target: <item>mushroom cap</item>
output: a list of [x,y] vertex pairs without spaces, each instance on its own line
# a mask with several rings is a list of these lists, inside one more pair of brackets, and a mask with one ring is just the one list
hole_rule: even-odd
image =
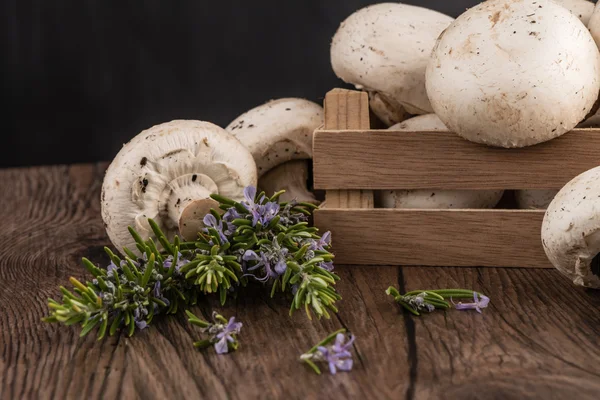
[[558,192],[557,190],[548,190],[529,189],[525,190],[515,190],[515,198],[517,205],[518,209],[547,209],[549,205],[554,198]]
[[[336,75],[344,81],[353,84],[356,88],[378,93],[380,106],[372,107],[373,112],[384,121],[380,114],[404,114],[400,111],[391,112],[403,108],[410,114],[423,114],[432,112],[425,88],[425,71],[432,49],[439,34],[452,22],[453,18],[438,12],[417,6],[395,3],[380,3],[360,9],[344,20],[333,37],[330,53],[332,67]],[[397,120],[389,122],[401,122]]]
[[574,15],[580,19],[583,24],[587,26],[588,23],[593,13],[595,4],[593,2],[586,0],[552,0],[560,5],[568,9]]
[[136,252],[135,242],[128,231],[128,226],[133,227],[144,239],[155,237],[146,219],[153,218],[170,239],[178,232],[179,217],[183,211],[184,205],[199,199],[206,199],[211,193],[217,193],[236,200],[243,200],[243,188],[257,183],[256,167],[251,154],[236,138],[221,128],[208,122],[188,120],[174,120],[143,131],[123,146],[106,171],[102,189],[102,215],[109,238],[121,252],[124,246]]
[[426,114],[411,118],[390,127],[389,130],[412,131],[416,132],[419,131],[435,131],[448,132],[448,128],[444,125],[440,118],[435,114]]
[[587,25],[592,36],[596,43],[599,48],[600,46],[600,2],[595,7],[593,12]]
[[492,208],[498,204],[503,194],[504,190],[420,190],[386,190],[381,193],[381,200],[383,208],[429,209],[481,209]]
[[562,273],[572,279],[575,284],[582,286],[600,288],[600,277],[593,274],[590,265],[592,261],[600,252],[600,184],[600,167],[596,167],[579,175],[565,185],[558,193],[547,209],[543,221],[541,235],[544,249],[551,263]]
[[[387,190],[382,192],[380,197],[382,205],[385,208],[443,209],[488,208],[493,208],[499,202],[503,195],[504,190]],[[448,130],[439,117],[434,114],[427,114],[411,118],[389,128],[389,130],[404,131],[432,131],[447,132]]]
[[271,101],[252,109],[238,117],[225,128],[235,136],[252,153],[258,169],[259,177],[274,167],[288,161],[296,159],[312,159],[312,139],[314,130],[323,124],[323,108],[314,102],[298,98],[284,98]]
[[600,89],[600,54],[591,36],[581,21],[565,8],[550,0],[515,0],[511,1],[487,1],[468,10],[453,22],[439,38],[427,69],[427,92],[435,112],[449,129],[470,141],[501,147],[521,147],[546,141],[568,132],[584,119],[595,103]]

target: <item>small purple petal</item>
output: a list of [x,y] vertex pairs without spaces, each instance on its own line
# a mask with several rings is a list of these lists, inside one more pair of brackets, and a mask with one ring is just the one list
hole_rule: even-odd
[[224,354],[228,353],[228,346],[227,342],[226,337],[224,337],[219,340],[219,341],[215,343],[214,347],[217,354]]
[[349,371],[352,369],[353,365],[353,359],[351,358],[347,358],[339,360],[336,363],[336,368],[342,371]]
[[147,325],[146,321],[142,320],[138,321],[135,321],[135,323],[138,329],[142,330],[146,328],[147,326]]
[[281,260],[275,265],[274,269],[277,274],[280,275],[284,274],[287,268],[287,264],[286,264],[285,260]]
[[210,214],[208,214],[203,218],[203,222],[206,226],[215,227],[217,226],[217,221],[214,215]]
[[247,186],[244,190],[244,196],[248,202],[250,204],[254,204],[254,200],[256,195],[256,188],[252,186]]
[[336,362],[332,361],[330,361],[329,364],[330,373],[333,375],[335,375],[337,371],[336,370]]
[[242,258],[245,261],[259,261],[261,260],[261,256],[260,258],[257,253],[251,250],[247,250],[244,254]]
[[116,269],[117,269],[117,267],[112,260],[111,261],[110,263],[107,267],[107,272],[111,272]]

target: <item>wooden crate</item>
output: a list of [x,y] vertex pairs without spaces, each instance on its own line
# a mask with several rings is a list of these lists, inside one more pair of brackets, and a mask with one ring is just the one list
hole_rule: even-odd
[[540,238],[544,210],[473,209],[459,210],[388,209],[374,208],[373,190],[399,189],[559,189],[576,175],[600,164],[600,129],[578,129],[546,143],[519,149],[494,148],[469,142],[452,133],[428,132],[400,132],[370,129],[368,97],[364,92],[334,89],[325,98],[325,120],[323,128],[315,132],[313,145],[314,189],[326,190],[326,200],[321,208],[315,212],[315,225],[324,230],[332,230],[336,262],[343,264],[408,265],[443,266],[486,266],[548,268],[552,267],[545,255]]

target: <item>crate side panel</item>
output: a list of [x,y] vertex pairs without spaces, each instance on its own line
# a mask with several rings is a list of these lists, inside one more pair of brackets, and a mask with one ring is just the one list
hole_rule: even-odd
[[516,267],[533,268],[551,268],[552,266],[546,257],[541,242],[540,234],[544,211],[532,210],[414,210],[380,209],[367,210],[353,209],[323,209],[315,211],[315,225],[322,231],[331,230],[333,240],[333,250],[336,255],[336,263],[344,264],[455,266]]
[[559,189],[577,175],[600,164],[600,129],[577,129],[551,141],[526,148],[512,149],[495,148],[469,142],[452,133],[428,132],[404,132],[375,130],[361,131],[316,131],[314,137],[313,156],[315,188],[320,189],[493,189]]

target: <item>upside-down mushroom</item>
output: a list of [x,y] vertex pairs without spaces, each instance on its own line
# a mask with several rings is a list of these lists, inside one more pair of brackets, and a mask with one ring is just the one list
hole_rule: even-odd
[[600,187],[600,167],[596,167],[579,175],[565,185],[558,193],[550,204],[545,214],[542,226],[542,241],[545,252],[552,264],[562,273],[571,279],[576,285],[594,288],[600,288]]
[[102,190],[102,215],[109,238],[121,252],[124,246],[135,252],[135,243],[128,231],[128,226],[133,227],[145,239],[154,236],[147,219],[153,218],[170,239],[179,232],[187,240],[193,240],[204,226],[202,220],[209,210],[219,205],[208,196],[218,194],[237,200],[243,200],[243,188],[257,183],[256,165],[249,151],[233,136],[221,128],[208,122],[188,120],[176,120],[155,126],[140,133],[122,148],[109,166],[104,179]]
[[282,190],[287,191],[279,197],[283,201],[291,201],[295,199],[299,202],[306,202],[316,204],[320,204],[311,191],[308,190],[309,166],[310,160],[293,160],[282,164],[272,169],[260,178],[258,182],[259,188],[269,194]]
[[573,129],[592,110],[600,90],[600,53],[585,25],[567,9],[552,1],[528,0],[486,1],[468,10],[455,20],[438,39],[428,66],[426,83],[428,96],[435,112],[450,130],[471,141],[506,148],[534,145],[559,136]]
[[389,126],[402,121],[410,114],[424,114],[433,112],[425,88],[425,71],[432,49],[439,34],[454,20],[450,17],[435,11],[420,7],[396,3],[382,3],[368,6],[357,11],[344,20],[333,37],[330,52],[332,68],[336,75],[345,82],[352,84],[358,89],[369,92],[371,109],[381,120]]
[[[501,200],[504,190],[384,190],[380,195],[382,206],[386,208],[450,209],[479,208],[493,208]],[[409,119],[393,126],[389,128],[390,130],[401,131],[430,131],[447,132],[448,130],[439,118],[434,114],[426,114]]]
[[[296,196],[298,201],[316,202],[313,195],[307,188],[308,174],[308,167],[307,163],[312,157],[312,139],[314,130],[323,124],[323,107],[313,102],[298,98],[284,98],[277,100],[271,101],[252,109],[238,117],[225,128],[240,140],[240,142],[250,150],[258,167],[259,179],[259,187],[268,194],[283,189],[289,190],[281,199],[290,200]],[[290,162],[295,160],[304,160],[301,162]]]

